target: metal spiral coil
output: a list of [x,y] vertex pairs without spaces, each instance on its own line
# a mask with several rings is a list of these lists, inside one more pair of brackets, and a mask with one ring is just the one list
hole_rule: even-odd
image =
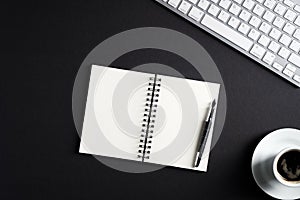
[[147,89],[147,91],[146,96],[147,94],[146,100],[145,107],[142,120],[142,126],[138,149],[138,158],[141,158],[143,162],[145,158],[149,160],[150,156],[153,139],[153,135],[154,131],[156,114],[158,105],[159,95],[161,84],[161,79],[156,77],[158,76],[156,74],[155,77],[150,77]]

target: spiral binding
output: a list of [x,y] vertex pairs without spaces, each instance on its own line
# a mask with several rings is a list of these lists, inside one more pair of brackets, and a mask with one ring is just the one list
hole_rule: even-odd
[[158,105],[158,101],[161,84],[161,79],[156,77],[158,76],[156,74],[154,77],[150,77],[149,80],[147,91],[147,95],[146,99],[145,108],[142,120],[142,128],[139,143],[138,149],[138,153],[137,157],[142,159],[142,162],[144,162],[144,159],[149,159],[150,157],[152,143],[154,128],[157,109]]

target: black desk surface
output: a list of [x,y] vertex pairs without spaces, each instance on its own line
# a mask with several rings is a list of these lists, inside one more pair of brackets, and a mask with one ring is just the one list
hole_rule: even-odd
[[[1,67],[1,143],[0,147],[1,173],[0,199],[148,199],[158,199],[162,198],[175,199],[271,199],[256,185],[251,173],[251,157],[257,143],[268,133],[279,128],[288,127],[300,128],[300,90],[290,84],[213,37],[165,9],[152,0],[103,0],[91,1],[78,0],[57,2],[31,1],[14,2],[10,5],[2,5],[1,18],[2,49],[1,56],[4,63]],[[140,174],[123,173],[106,167],[91,156],[82,156],[78,154],[79,138],[74,126],[71,109],[73,84],[78,68],[87,54],[98,44],[110,36],[129,29],[149,26],[170,28],[182,32],[199,42],[210,54],[221,72],[226,88],[228,100],[228,108],[226,122],[221,137],[211,154],[208,173],[197,173],[168,167],[152,173]],[[131,65],[132,58],[123,59],[124,64]],[[198,79],[187,71],[186,77]]]

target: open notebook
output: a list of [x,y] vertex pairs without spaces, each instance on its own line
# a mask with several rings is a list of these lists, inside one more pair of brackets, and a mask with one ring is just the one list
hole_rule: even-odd
[[93,65],[91,71],[89,87],[84,120],[81,141],[79,152],[117,158],[177,167],[203,171],[207,170],[208,161],[214,124],[213,122],[199,167],[195,168],[192,166],[194,162],[202,126],[208,111],[209,105],[215,99],[217,102],[220,85],[218,84],[172,77],[161,75],[131,71]]

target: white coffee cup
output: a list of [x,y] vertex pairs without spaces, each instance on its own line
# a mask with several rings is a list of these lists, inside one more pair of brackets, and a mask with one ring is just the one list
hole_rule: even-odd
[[288,180],[281,175],[278,171],[278,162],[281,157],[286,153],[292,151],[296,151],[300,153],[300,147],[289,147],[291,148],[287,148],[279,152],[276,156],[273,162],[273,171],[274,175],[278,181],[284,185],[291,187],[300,187],[300,180],[296,181],[292,181]]

